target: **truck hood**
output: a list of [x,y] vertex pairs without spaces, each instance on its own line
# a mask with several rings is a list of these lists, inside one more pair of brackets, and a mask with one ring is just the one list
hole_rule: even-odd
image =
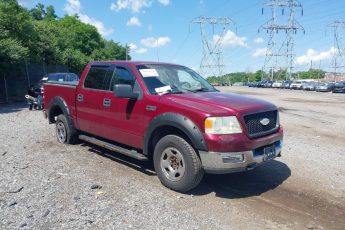
[[174,94],[167,94],[162,96],[162,100],[173,103],[179,104],[179,106],[187,107],[201,111],[211,115],[218,116],[232,115],[243,114],[260,111],[271,110],[276,109],[276,106],[266,101],[246,96],[231,93],[215,92],[203,92],[201,93],[196,93]]

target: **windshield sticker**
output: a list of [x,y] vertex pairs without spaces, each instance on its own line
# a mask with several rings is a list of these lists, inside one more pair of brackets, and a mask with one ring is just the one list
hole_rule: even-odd
[[167,92],[171,91],[171,87],[169,85],[167,86],[156,88],[155,87],[155,92],[160,95],[161,94],[167,93]]
[[157,71],[155,70],[157,69],[141,69],[139,70],[143,77],[158,77],[159,75]]

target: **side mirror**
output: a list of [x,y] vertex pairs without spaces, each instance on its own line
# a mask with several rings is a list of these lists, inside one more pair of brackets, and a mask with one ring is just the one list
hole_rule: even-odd
[[132,85],[126,84],[118,84],[114,85],[114,96],[118,98],[124,98],[137,99],[139,95],[138,94],[138,93],[133,92]]

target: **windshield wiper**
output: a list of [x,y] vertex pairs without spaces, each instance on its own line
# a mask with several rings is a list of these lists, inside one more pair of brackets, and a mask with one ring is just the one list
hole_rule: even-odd
[[[161,93],[160,92],[159,95],[174,94],[182,94],[183,92],[182,91],[171,89],[173,90],[169,90]],[[157,94],[158,94],[158,93],[154,93]]]
[[173,85],[169,85],[171,86],[171,90],[170,90],[166,93],[171,94],[182,94],[183,92],[182,91],[178,89],[179,88]]
[[181,94],[184,92],[180,91],[174,91],[173,90],[169,91],[162,94]]
[[201,88],[194,89],[190,89],[182,88],[182,89],[187,91],[190,92],[196,93],[199,92],[213,92],[213,91],[207,88],[203,87]]

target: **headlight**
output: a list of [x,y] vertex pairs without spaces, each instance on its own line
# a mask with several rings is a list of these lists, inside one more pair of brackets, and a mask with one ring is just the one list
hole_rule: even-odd
[[210,134],[229,134],[242,133],[242,130],[238,121],[236,117],[234,116],[230,116],[228,117],[208,117],[205,121],[205,133]]

